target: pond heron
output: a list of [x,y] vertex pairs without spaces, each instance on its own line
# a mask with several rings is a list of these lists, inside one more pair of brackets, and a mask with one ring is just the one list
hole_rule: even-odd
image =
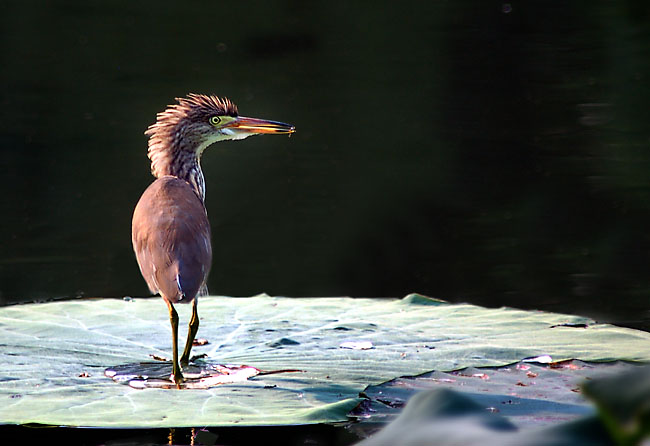
[[[226,98],[196,94],[189,94],[157,115],[157,120],[144,132],[148,137],[148,156],[151,162],[151,171],[156,180],[145,190],[135,208],[132,223],[132,243],[140,270],[151,292],[160,294],[167,304],[172,328],[173,356],[173,379],[178,389],[182,386],[183,378],[181,366],[188,366],[192,346],[199,324],[197,296],[207,294],[206,282],[212,261],[211,233],[205,205],[205,181],[200,165],[201,155],[208,146],[220,141],[243,139],[255,134],[292,134],[295,130],[294,126],[278,122],[239,116],[237,106]],[[187,339],[180,361],[178,354],[178,314],[173,306],[180,302],[193,304]]]

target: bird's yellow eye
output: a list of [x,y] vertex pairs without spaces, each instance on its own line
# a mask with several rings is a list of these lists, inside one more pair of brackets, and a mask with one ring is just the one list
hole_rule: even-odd
[[221,118],[218,116],[211,116],[209,120],[210,124],[215,126],[219,124],[221,122]]

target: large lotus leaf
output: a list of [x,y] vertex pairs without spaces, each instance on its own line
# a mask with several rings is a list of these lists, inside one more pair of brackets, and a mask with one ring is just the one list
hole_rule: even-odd
[[[361,442],[358,446],[411,445],[426,446],[467,445],[496,446],[641,445],[644,439],[650,440],[649,417],[650,366],[627,363],[589,364],[578,361],[568,361],[560,364],[543,365],[518,363],[516,367],[469,369],[448,373],[435,372],[417,377],[402,378],[366,389],[368,400],[354,411],[358,414],[392,421],[376,434]],[[406,397],[410,398],[405,408],[399,412],[389,408]],[[584,389],[588,397],[596,403],[597,409],[580,395],[579,389]],[[581,387],[576,387],[581,376],[583,381]],[[385,404],[389,409],[381,408],[378,403]]]
[[[626,408],[641,407],[640,401],[650,401],[650,397],[639,391],[642,378],[628,375],[644,369],[640,364],[619,361],[613,362],[586,363],[581,361],[572,360],[547,364],[532,362],[521,362],[500,367],[467,368],[449,372],[435,371],[416,376],[402,377],[374,386],[368,386],[363,393],[365,400],[353,411],[353,415],[364,421],[358,427],[364,432],[373,427],[391,422],[400,415],[404,406],[415,394],[438,388],[452,389],[460,392],[488,412],[497,413],[519,428],[526,429],[568,421],[597,413],[593,403],[583,395],[582,388],[583,383],[590,385],[606,383],[609,377],[618,379],[619,383],[606,388],[613,393],[608,400],[616,404],[624,394],[628,393],[636,398],[636,406],[627,400],[619,402]],[[623,385],[620,381],[619,374],[629,381]],[[650,373],[649,366],[645,366],[646,376]],[[612,413],[621,413],[619,409]]]
[[[336,298],[290,298],[259,296],[251,298],[207,297],[200,300],[201,325],[198,336],[210,342],[192,351],[207,354],[206,362],[252,366],[264,370],[301,369],[297,372],[255,377],[251,380],[200,390],[152,389],[137,390],[104,377],[104,369],[149,360],[149,355],[170,356],[170,331],[165,304],[159,299],[93,299],[13,306],[0,309],[0,423],[38,423],[58,425],[106,427],[166,427],[303,424],[345,421],[347,413],[359,402],[359,393],[368,385],[377,384],[399,376],[420,374],[432,370],[449,371],[472,366],[498,366],[516,362],[523,358],[545,354],[559,359],[650,361],[650,337],[648,333],[596,323],[580,317],[509,309],[488,309],[471,305],[452,305],[413,295],[401,300]],[[182,320],[188,321],[190,307],[177,305]]]

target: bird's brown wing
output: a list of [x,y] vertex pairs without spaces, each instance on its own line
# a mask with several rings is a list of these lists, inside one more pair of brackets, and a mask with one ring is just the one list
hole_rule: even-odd
[[200,289],[204,287],[211,264],[212,255],[209,223],[203,203],[186,181],[167,175],[154,181],[144,192],[134,211],[132,226],[132,239],[134,251],[143,276],[152,293],[160,292],[161,296],[172,303],[181,301],[188,302],[195,298]]

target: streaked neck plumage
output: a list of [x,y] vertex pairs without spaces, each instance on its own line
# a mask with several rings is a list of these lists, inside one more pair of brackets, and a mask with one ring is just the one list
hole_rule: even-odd
[[184,137],[177,132],[168,139],[158,138],[150,140],[148,155],[151,161],[151,172],[157,178],[168,175],[175,176],[188,182],[202,201],[205,201],[205,182],[203,173],[200,164],[200,158],[203,151],[208,145],[204,142],[194,141],[190,138]]

